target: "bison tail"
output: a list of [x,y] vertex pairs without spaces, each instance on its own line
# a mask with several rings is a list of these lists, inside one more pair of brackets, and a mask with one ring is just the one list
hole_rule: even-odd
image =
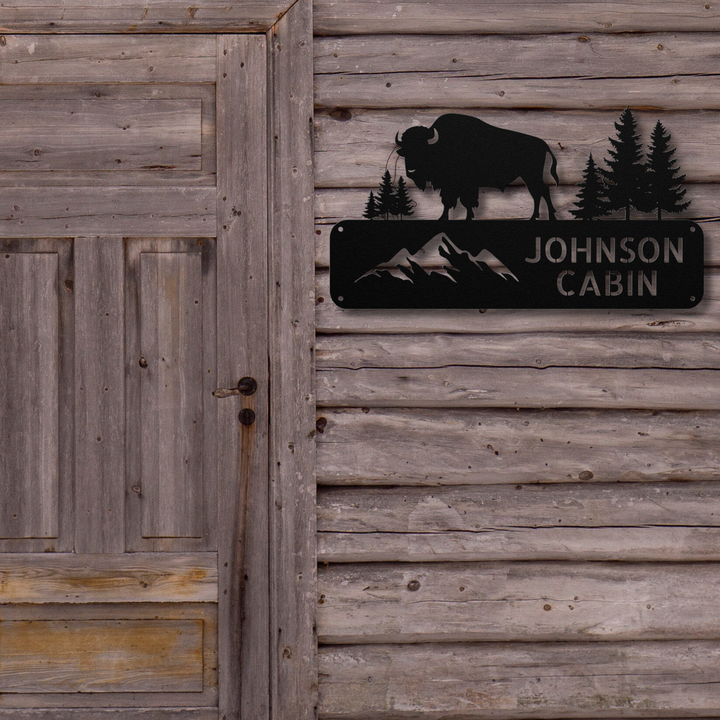
[[552,162],[550,172],[556,183],[556,187],[560,186],[559,185],[559,179],[556,171],[557,165],[557,160],[552,152],[548,147],[548,151],[552,158]]

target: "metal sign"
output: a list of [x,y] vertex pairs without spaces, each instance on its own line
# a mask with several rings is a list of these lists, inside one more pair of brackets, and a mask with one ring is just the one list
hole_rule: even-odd
[[[615,126],[617,137],[611,140],[607,168],[597,167],[590,154],[572,213],[576,220],[558,220],[543,173],[548,157],[552,177],[559,183],[556,159],[547,144],[539,138],[495,127],[470,116],[451,114],[441,116],[431,127],[412,127],[395,137],[398,156],[405,158],[406,174],[421,191],[429,185],[439,191],[443,209],[440,220],[397,221],[414,215],[413,203],[402,175],[396,184],[386,169],[376,194],[370,192],[362,220],[344,220],[333,228],[330,239],[330,276],[332,300],[342,308],[687,308],[699,303],[703,295],[704,245],[701,227],[688,219],[663,220],[662,213],[678,213],[689,206],[666,130],[658,120],[645,162],[631,111],[626,109]],[[534,201],[533,215],[529,220],[473,220],[482,186],[503,189],[517,178],[522,179]],[[466,221],[449,221],[449,212],[459,203],[466,208]],[[654,215],[656,219],[630,219],[631,210]],[[624,214],[625,219],[603,219],[612,214]],[[541,209],[549,219],[539,220]]]

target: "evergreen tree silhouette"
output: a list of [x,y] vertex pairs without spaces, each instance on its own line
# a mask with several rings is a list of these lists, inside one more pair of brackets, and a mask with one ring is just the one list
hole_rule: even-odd
[[404,178],[400,176],[397,183],[396,200],[396,212],[400,217],[413,215],[414,211],[413,208],[415,204],[410,198],[408,194],[407,187],[405,183]]
[[609,170],[599,169],[607,182],[606,191],[609,211],[625,209],[625,219],[629,220],[631,206],[642,212],[649,211],[650,205],[645,186],[645,168],[641,161],[643,154],[639,136],[636,132],[637,124],[629,107],[625,108],[619,119],[614,125],[617,132],[617,139],[609,138],[613,149],[609,150],[610,160],[606,159]]
[[593,220],[600,216],[607,215],[609,211],[608,202],[605,198],[605,191],[591,152],[583,175],[583,179],[577,196],[578,202],[573,203],[578,209],[569,211],[576,218],[582,220]]
[[670,135],[658,119],[652,133],[646,168],[648,191],[652,210],[657,210],[657,219],[661,220],[661,212],[678,213],[689,207],[690,201],[682,202],[686,192],[684,188],[680,187],[686,175],[677,175],[678,169],[674,167],[676,160],[672,158],[675,152],[675,148],[669,148]]
[[392,214],[397,214],[396,209],[397,202],[395,188],[390,174],[387,169],[382,178],[379,188],[378,195],[376,199],[376,207],[378,215],[384,215],[386,220]]
[[378,216],[378,213],[375,198],[373,193],[371,190],[363,215],[363,217],[367,219],[373,219]]

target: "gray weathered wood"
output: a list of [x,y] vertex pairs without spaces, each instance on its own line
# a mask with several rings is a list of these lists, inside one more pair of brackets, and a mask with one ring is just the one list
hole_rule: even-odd
[[[218,169],[217,207],[218,211],[218,366],[217,388],[233,388],[243,376],[255,377],[259,390],[250,397],[209,398],[216,406],[219,457],[218,528],[219,592],[219,627],[220,717],[266,719],[269,714],[270,651],[268,593],[268,436],[267,237],[267,115],[266,76],[266,38],[229,35],[218,38],[218,155],[222,160]],[[240,407],[252,408],[256,414],[255,424],[245,427],[237,421]]]
[[270,169],[270,320],[269,324],[272,422],[270,466],[271,618],[273,678],[272,717],[276,720],[310,720],[316,716],[317,683],[315,618],[316,596],[315,494],[313,429],[315,408],[313,366],[314,324],[312,301],[313,266],[312,67],[312,0],[298,0],[278,25],[270,40],[270,81],[272,85],[270,128],[272,163]]
[[74,708],[69,709],[56,708],[46,709],[19,709],[5,710],[0,707],[0,720],[218,720],[218,714],[217,707],[195,708],[147,708],[87,709]]
[[557,2],[530,0],[508,4],[500,0],[478,3],[471,0],[436,2],[425,0],[412,0],[400,4],[386,0],[315,0],[315,33],[323,35],[386,33],[450,33],[465,34],[520,33],[541,34],[557,32],[598,32],[615,33],[673,31],[715,31],[720,29],[720,14],[715,6],[684,0],[672,2],[665,0],[648,5],[623,2],[569,2],[565,0]]
[[399,107],[476,107],[504,109],[527,108],[544,108],[557,110],[594,109],[612,109],[619,113],[629,103],[635,107],[653,108],[659,111],[684,110],[717,110],[720,106],[720,93],[708,77],[684,75],[652,78],[569,78],[489,79],[482,77],[449,77],[444,73],[394,73],[388,68],[385,73],[361,75],[319,75],[315,83],[315,102],[320,107],[359,107],[376,108]]
[[463,642],[481,641],[636,640],[666,640],[717,636],[720,631],[716,603],[720,585],[720,567],[715,563],[665,564],[592,563],[446,563],[344,564],[318,568],[318,637],[321,644]]
[[317,406],[360,407],[435,407],[624,408],[685,410],[689,409],[720,410],[720,371],[700,369],[691,371],[659,368],[577,368],[573,367],[525,368],[507,368],[443,366],[424,368],[320,369],[317,374]]
[[203,687],[202,645],[203,639],[203,623],[199,620],[120,620],[94,621],[68,620],[0,621],[0,650],[3,666],[0,688],[3,692],[153,692],[170,691],[201,692]]
[[316,367],[321,370],[331,369],[390,368],[418,368],[454,366],[483,366],[548,368],[552,366],[634,368],[720,369],[720,338],[714,333],[663,336],[573,332],[568,334],[552,333],[529,333],[474,335],[442,334],[402,335],[327,335],[318,337],[316,348]]
[[0,365],[4,369],[0,376],[0,497],[0,538],[55,538],[58,534],[58,499],[60,476],[60,444],[59,413],[60,382],[59,293],[58,280],[59,262],[57,253],[12,252],[0,254]]
[[227,4],[220,3],[215,0],[199,0],[192,6],[173,0],[151,0],[145,3],[134,0],[121,0],[99,4],[76,0],[71,4],[45,0],[31,7],[21,0],[12,0],[3,4],[0,10],[0,26],[7,33],[36,33],[40,32],[91,33],[223,32],[262,32],[268,30],[290,8],[291,0],[257,0]]
[[71,187],[37,188],[14,188],[0,194],[0,235],[5,237],[74,236],[100,233],[110,228],[121,235],[212,237],[215,233],[215,188],[115,187]]
[[402,410],[365,408],[348,410],[323,410],[320,416],[327,420],[322,434],[317,434],[317,481],[323,484],[408,485],[441,485],[543,482],[612,481],[717,480],[720,476],[720,418],[716,412],[517,410]]
[[104,555],[92,554],[58,553],[23,554],[4,555],[0,575],[0,603],[88,603],[111,602],[217,602],[217,555],[213,553],[137,553]]
[[318,560],[325,563],[378,562],[442,562],[465,561],[561,560],[679,562],[720,560],[720,528],[670,527],[535,528],[483,529],[472,532],[446,531],[434,533],[324,532],[318,534]]
[[75,551],[91,553],[123,553],[124,547],[125,423],[124,315],[123,296],[124,257],[122,237],[76,237],[74,250],[75,270],[74,286],[75,302],[75,518]]
[[[217,505],[217,460],[215,400],[211,394],[216,388],[216,270],[215,241],[208,239],[148,238],[125,238],[125,316],[128,320],[125,345],[127,421],[126,426],[126,550],[131,551],[198,551],[216,549]],[[163,287],[158,286],[158,278],[163,279]]]
[[[395,135],[414,125],[430,126],[446,110],[440,107],[429,110],[375,110],[355,109],[317,113],[315,119],[315,145],[316,185],[323,188],[357,187],[370,188],[378,184],[394,145]],[[496,126],[540,137],[547,142],[558,162],[558,175],[562,184],[580,184],[590,152],[601,166],[611,147],[608,137],[615,137],[614,123],[619,118],[616,111],[565,111],[474,109],[456,108],[449,111],[470,115]],[[676,149],[676,157],[687,183],[716,183],[720,178],[720,142],[715,131],[718,121],[718,114],[712,111],[663,113],[632,108],[646,148],[656,121],[660,119],[672,137],[671,143]],[[397,165],[397,173],[405,175],[405,163],[401,158]],[[698,200],[694,186],[688,188],[688,199]],[[691,205],[687,213],[703,215],[703,211]],[[393,172],[397,158],[394,154],[390,159],[389,168]],[[555,185],[547,169],[546,181]],[[712,205],[708,203],[708,211],[713,212]]]
[[400,647],[389,645],[321,648],[320,655],[320,686],[319,717],[331,719],[373,720],[380,718],[438,720],[467,720],[551,717],[588,718],[671,716],[680,713],[697,717],[715,714],[720,706],[719,672],[720,642],[698,641],[565,643],[489,643],[409,645]]
[[216,75],[216,37],[211,35],[118,35],[102,34],[98,35],[5,35],[5,43],[0,45],[0,57],[3,67],[2,84],[53,83],[87,83],[110,82],[114,83],[163,82],[214,82]]
[[141,385],[141,475],[139,479],[143,496],[143,537],[201,537],[203,526],[203,379],[206,373],[202,346],[197,340],[203,336],[204,301],[200,253],[145,253],[140,254],[140,311],[141,355],[148,365],[139,372]]
[[[316,75],[343,73],[351,75],[389,72],[443,72],[450,77],[469,75],[488,78],[577,77],[653,77],[671,75],[716,74],[720,69],[720,61],[716,52],[719,35],[710,32],[692,33],[648,33],[644,27],[643,34],[623,35],[592,33],[581,35],[573,33],[526,35],[386,35],[339,36],[318,38],[314,44],[315,70]],[[468,3],[464,9],[482,12]],[[533,5],[536,11],[542,7],[536,1]],[[563,3],[555,3],[555,10],[559,9]],[[454,3],[456,9],[462,7],[462,3]],[[433,18],[433,26],[442,19]]]
[[8,100],[0,101],[3,123],[0,129],[0,163],[4,170],[34,170],[38,171],[171,169],[176,170],[200,170],[202,165],[201,140],[201,100],[147,100],[121,101],[97,99],[88,101],[28,100],[24,101]]
[[391,334],[437,332],[447,333],[582,332],[717,332],[720,328],[720,274],[716,269],[706,270],[704,298],[697,307],[687,310],[590,310],[579,313],[573,310],[495,309],[480,311],[467,309],[435,310],[343,310],[333,303],[329,291],[329,278],[327,272],[319,272],[317,276],[316,303],[316,326],[319,333],[387,333]]

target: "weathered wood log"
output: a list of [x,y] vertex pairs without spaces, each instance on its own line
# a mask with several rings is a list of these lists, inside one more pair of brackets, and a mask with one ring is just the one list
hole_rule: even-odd
[[528,1],[509,4],[497,0],[480,4],[470,1],[430,2],[426,0],[412,0],[399,4],[385,0],[347,0],[341,3],[331,0],[316,0],[314,4],[315,33],[322,35],[381,33],[485,33],[520,33],[541,34],[557,32],[597,32],[616,33],[674,31],[720,31],[720,16],[716,7],[688,0],[656,2],[649,6],[619,2],[578,2],[574,1],[548,2]]
[[649,335],[625,335],[621,333],[576,333],[571,334],[551,333],[529,333],[474,335],[442,334],[402,335],[320,335],[316,345],[316,369],[323,370],[382,368],[440,368],[448,366],[488,367],[524,367],[543,368],[554,367],[720,369],[720,339],[713,333],[657,336]]
[[543,482],[616,481],[717,480],[720,476],[720,416],[715,412],[698,412],[534,410],[399,410],[366,408],[343,410],[323,409],[321,416],[325,418],[323,432],[317,434],[317,473],[320,484],[365,485],[441,485]]
[[715,563],[664,564],[515,562],[511,563],[349,564],[320,565],[318,573],[318,640],[322,644],[593,640],[666,640],[718,636],[720,628],[716,602],[720,589],[720,566]]
[[[387,162],[393,172],[397,156],[390,154],[395,147],[394,136],[414,125],[430,126],[443,113],[452,112],[475,116],[492,125],[536,136],[546,141],[557,160],[560,182],[565,185],[580,184],[590,152],[601,167],[611,147],[608,137],[614,137],[614,127],[618,114],[614,111],[580,111],[506,110],[469,108],[433,109],[381,110],[351,109],[318,112],[315,117],[315,146],[316,186],[322,188],[362,187],[371,188],[378,184]],[[634,110],[633,114],[638,122],[638,130],[647,148],[655,122],[660,118],[670,133],[681,171],[690,183],[717,183],[720,179],[720,142],[716,132],[718,121],[716,112],[676,112],[666,115],[656,111]],[[707,212],[716,215],[718,210],[708,197]],[[404,175],[406,166],[401,158],[397,165],[397,173]],[[698,200],[694,186],[688,189],[688,199]],[[703,214],[702,210],[690,205],[689,213]],[[548,183],[554,184],[546,170]],[[413,196],[423,195],[413,190]]]
[[720,713],[720,642],[702,641],[559,643],[486,643],[328,647],[320,649],[320,682],[319,717],[330,719],[374,720],[382,718],[397,720],[466,720],[555,717],[574,718],[648,717],[653,716],[673,717],[679,713],[701,717]]
[[718,332],[720,328],[720,272],[710,268],[706,271],[704,299],[697,307],[687,310],[603,310],[578,312],[573,310],[493,309],[482,311],[467,309],[438,310],[343,310],[333,303],[330,296],[328,273],[321,271],[317,273],[316,304],[316,327],[319,333],[410,333],[415,334],[432,332],[459,333],[564,332]]

